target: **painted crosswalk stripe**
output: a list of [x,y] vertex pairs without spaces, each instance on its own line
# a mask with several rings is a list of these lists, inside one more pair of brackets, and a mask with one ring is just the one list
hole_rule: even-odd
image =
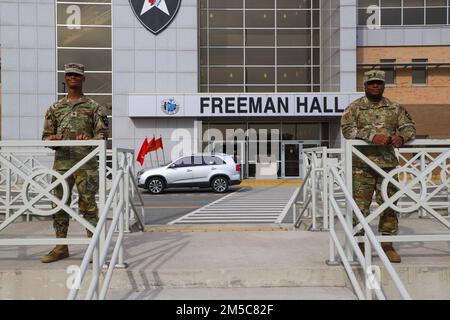
[[213,223],[280,223],[288,210],[293,196],[297,188],[295,187],[284,187],[250,188],[243,188],[238,191],[227,195],[203,207],[197,209],[183,216],[168,223],[168,224]]

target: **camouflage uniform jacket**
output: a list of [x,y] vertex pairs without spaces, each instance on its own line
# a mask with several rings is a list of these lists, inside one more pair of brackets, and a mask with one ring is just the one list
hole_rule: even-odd
[[[80,99],[75,101],[68,101],[67,97],[63,98],[52,105],[46,112],[42,139],[45,140],[51,135],[57,134],[61,136],[63,140],[75,140],[77,135],[87,135],[90,139],[99,140],[108,138],[108,120],[105,108],[90,98],[84,96]],[[54,170],[65,170],[69,169],[78,162],[90,152],[92,151],[92,147],[56,147],[55,157]],[[94,158],[84,165],[82,169],[97,169],[97,160]]]
[[[408,112],[399,104],[384,98],[378,103],[370,102],[367,97],[362,97],[349,105],[343,114],[341,120],[341,127],[343,135],[347,139],[361,139],[372,145],[372,138],[377,134],[382,134],[391,137],[395,135],[401,136],[405,142],[414,139],[416,133],[415,124]],[[381,146],[372,146],[357,147],[359,150],[380,167],[394,167],[399,163],[395,153],[393,145]],[[354,165],[361,166],[364,164],[354,157]]]

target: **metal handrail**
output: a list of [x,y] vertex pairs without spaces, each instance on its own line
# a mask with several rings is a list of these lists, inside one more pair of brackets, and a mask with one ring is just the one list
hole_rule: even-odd
[[303,180],[303,182],[298,191],[298,195],[293,203],[293,218],[294,226],[295,228],[299,228],[301,223],[301,219],[309,206],[309,204],[311,201],[312,196],[310,196],[304,201],[301,213],[300,213],[299,217],[296,217],[296,203],[298,202],[298,198],[301,193],[304,197],[305,195],[303,192],[310,176],[312,171],[312,166],[309,166],[306,173],[305,177]]
[[[120,169],[124,170],[125,188],[125,194],[127,194],[126,199],[125,197],[126,213],[125,228],[127,232],[132,230],[130,223],[132,216],[136,218],[140,231],[144,231],[145,205],[142,196],[134,178],[134,168],[133,164],[134,158],[134,151],[130,149],[119,148],[115,147],[112,151],[112,167],[113,173]],[[133,203],[136,192],[140,203],[136,205]],[[141,213],[139,214],[137,207],[141,207]],[[122,156],[119,160],[119,153]],[[130,215],[131,211],[134,215]]]
[[[51,192],[59,183],[63,190],[63,198],[68,196],[68,185],[65,179],[92,159],[99,157],[99,188],[98,192],[99,210],[102,211],[106,196],[105,184],[106,140],[88,140],[40,141],[22,140],[18,141],[8,140],[0,142],[0,166],[5,171],[6,179],[0,182],[6,184],[6,188],[0,190],[5,193],[0,208],[5,210],[5,220],[0,223],[0,231],[4,230],[18,218],[24,215],[28,218],[29,212],[41,216],[50,216],[56,210],[63,210],[90,231],[94,231],[95,227],[64,202],[66,201],[58,198]],[[25,153],[16,151],[20,148],[31,149],[30,153],[35,152],[36,148],[55,147],[91,147],[91,151],[87,154],[72,167],[63,173],[58,172],[44,166],[32,169],[19,159],[10,153]],[[49,239],[13,238],[13,239],[0,239],[0,245],[33,245],[54,244],[55,238]],[[22,187],[22,192],[16,196],[12,195],[10,174],[14,174],[25,181]],[[60,244],[71,244],[88,243],[86,239],[65,238]],[[45,210],[49,202],[53,202],[56,206],[50,210]],[[39,155],[50,155],[51,153],[37,151]],[[55,177],[54,181],[46,181],[49,175]]]
[[[354,146],[364,146],[369,145],[365,142],[360,140],[346,140],[346,180],[349,191],[352,192],[352,157],[354,155],[361,159],[376,172],[384,178],[383,185],[388,182],[399,189],[393,196],[387,197],[384,193],[385,202],[369,215],[365,218],[369,223],[375,218],[386,208],[392,205],[404,195],[405,195],[415,202],[415,205],[404,208],[397,207],[397,211],[405,213],[409,213],[418,210],[419,216],[423,216],[425,211],[448,228],[450,229],[450,223],[443,217],[434,210],[446,204],[449,206],[450,202],[450,186],[447,180],[442,182],[440,186],[432,185],[439,188],[431,193],[427,192],[429,185],[429,177],[432,173],[434,169],[441,168],[441,173],[448,170],[447,157],[446,155],[450,149],[450,140],[432,140],[422,139],[409,142],[405,145],[408,147],[397,150],[397,154],[415,154],[411,160],[407,161],[403,166],[396,169],[391,174],[387,173],[368,158],[359,150]],[[409,173],[416,177],[407,183],[407,187],[402,187],[399,181],[395,180],[393,174],[398,173],[403,171]],[[427,163],[423,163],[423,154],[428,156],[432,153],[436,153],[441,154],[437,157],[433,157],[433,161]],[[422,190],[420,197],[412,191],[415,184],[420,183]],[[439,190],[448,200],[444,202],[433,199],[437,194]],[[390,241],[401,241],[403,236],[391,236]],[[449,241],[450,233],[442,237],[442,241]],[[420,168],[413,165],[415,160],[420,160]],[[362,227],[358,224],[353,231],[356,232]],[[428,241],[427,237],[423,237],[416,240]],[[351,220],[351,210],[347,214]],[[411,204],[411,202],[402,202],[402,204]]]
[[[328,168],[332,165],[330,155],[343,154],[341,149],[330,148],[323,146],[321,147],[316,147],[303,149],[304,165],[304,170],[311,168],[309,180],[305,180],[304,185],[308,184],[311,190],[309,190],[310,196],[304,190],[303,195],[304,201],[302,211],[298,218],[294,222],[297,229],[301,224],[300,220],[306,211],[311,219],[311,230],[316,231],[323,231],[328,229],[328,210],[328,187],[326,182],[326,178],[328,175]],[[322,202],[321,206],[323,223],[321,228],[316,228],[318,219],[320,216],[317,209],[320,199]]]
[[[105,205],[81,264],[79,271],[76,277],[75,285],[71,289],[67,298],[69,300],[74,300],[77,296],[86,274],[90,261],[93,256],[93,266],[92,279],[88,291],[86,295],[86,299],[92,299],[96,291],[99,299],[104,299],[108,290],[113,271],[116,265],[116,260],[119,259],[119,264],[123,265],[123,256],[124,216],[123,212],[124,202],[124,170],[118,170],[115,177]],[[109,264],[107,273],[100,292],[99,281],[102,268],[105,262],[108,251],[111,244],[113,232],[119,223],[119,235],[115,245],[111,260]],[[99,244],[100,236],[104,227],[106,227],[106,223],[109,211],[117,194],[118,187],[120,200],[118,206],[115,208],[113,220],[109,229],[108,234],[104,243],[102,252],[99,252]]]
[[[335,168],[330,168],[332,175],[330,178],[330,190],[336,181],[339,185],[356,216],[359,220],[365,233],[366,245],[366,249],[369,243],[373,247],[394,283],[402,298],[409,301],[411,297],[403,284],[394,268],[390,262],[376,237],[346,186],[344,182]],[[353,236],[353,231],[348,228],[347,223],[344,216],[341,212],[333,193],[331,191],[330,198],[332,206],[346,234],[346,239],[348,239],[361,265],[364,266],[366,281],[368,276],[367,269],[369,266],[367,262],[368,255],[371,255],[372,250],[365,250],[366,257],[365,259]],[[359,298],[363,298],[361,287],[357,283],[356,278],[345,253],[343,248],[340,243],[334,228],[334,214],[330,213],[330,239],[334,244],[338,250],[339,255],[345,266],[345,268]],[[381,290],[375,290],[377,297],[382,299],[385,298]]]
[[[133,173],[130,167],[128,169],[128,173],[130,177],[130,181],[132,182],[132,185],[137,192],[138,198],[140,202],[141,210],[141,214],[143,218],[145,215],[145,204],[136,182],[133,178]],[[133,202],[131,198],[132,194],[128,192],[128,194],[130,198],[130,203],[131,207],[135,213],[135,216],[140,226],[142,232],[145,228],[144,223],[139,215],[137,211],[137,209]]]

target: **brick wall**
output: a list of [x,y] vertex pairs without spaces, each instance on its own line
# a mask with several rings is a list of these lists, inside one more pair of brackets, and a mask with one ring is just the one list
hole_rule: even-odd
[[[386,87],[385,95],[392,100],[400,103],[406,107],[416,122],[417,128],[417,133],[421,135],[427,135],[431,138],[450,138],[450,66],[443,66],[439,67],[429,67],[428,72],[427,85],[412,85],[412,68],[396,67],[396,74],[395,85]],[[414,59],[426,58],[431,62],[450,62],[450,46],[429,46],[427,47],[359,47],[357,50],[357,63],[379,63],[381,59],[396,59],[397,63],[402,63],[410,62]],[[358,68],[357,78],[358,84],[358,91],[364,91],[363,84],[363,74],[367,69]]]

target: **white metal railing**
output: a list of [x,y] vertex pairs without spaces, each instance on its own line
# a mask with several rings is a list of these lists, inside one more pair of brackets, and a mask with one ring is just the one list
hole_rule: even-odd
[[[106,141],[90,140],[88,141],[0,141],[0,208],[4,213],[4,220],[0,225],[0,232],[5,229],[21,216],[31,214],[41,216],[50,216],[61,210],[65,211],[71,217],[93,233],[93,238],[29,238],[25,236],[10,238],[0,238],[0,245],[14,245],[89,244],[88,248],[81,264],[79,276],[76,281],[76,285],[67,298],[75,299],[77,295],[89,265],[89,260],[93,261],[93,276],[85,298],[90,299],[94,298],[105,299],[114,268],[125,266],[123,248],[124,233],[131,230],[133,221],[140,231],[144,229],[144,203],[134,178],[134,150],[115,148],[109,152],[111,166],[107,166]],[[73,206],[67,204],[68,197],[72,196],[69,192],[69,188],[66,179],[93,158],[98,162],[99,181],[98,204],[100,215],[98,225],[94,227],[78,213]],[[71,168],[62,174],[52,169],[54,160],[54,152],[47,149],[57,147],[83,147],[93,147],[88,154]],[[116,231],[117,235],[111,258],[102,283],[100,283],[103,268]],[[61,187],[64,192],[60,200],[52,191],[57,187]],[[107,175],[113,176],[113,181],[107,185]],[[112,220],[108,227],[109,213],[112,209]],[[106,201],[106,189],[110,189],[108,200]],[[136,195],[139,201],[136,205],[134,202]]]
[[[343,151],[340,149],[335,149],[324,147],[318,147],[314,148],[308,148],[303,150],[303,172],[307,173],[303,179],[303,183],[300,195],[302,196],[304,202],[300,203],[301,207],[301,212],[294,220],[295,227],[299,228],[304,218],[312,219],[308,230],[315,231],[328,229],[328,191],[327,178],[329,174],[329,167],[332,166],[336,168],[342,173],[343,159]],[[321,228],[318,226],[320,217],[322,222]]]
[[[145,204],[136,182],[135,178],[136,176],[134,170],[134,150],[114,147],[112,151],[112,170],[113,180],[119,170],[123,170],[124,176],[124,185],[126,197],[125,198],[125,228],[126,232],[132,231],[133,226],[134,221],[140,231],[144,231],[145,217]],[[136,194],[139,202],[135,204],[134,200],[136,196]],[[117,206],[117,200],[113,205]]]
[[[297,203],[301,208],[301,215],[297,217],[295,226],[298,227],[304,217],[311,219],[310,230],[326,230],[327,203],[327,189],[325,180],[328,175],[327,171],[329,166],[335,167],[344,179],[344,149],[329,149],[325,147],[311,148],[304,150],[303,157],[304,172],[308,172],[308,168],[311,168],[311,173],[309,177],[302,179],[305,186],[302,190],[303,203]],[[395,150],[402,167],[415,171],[423,171],[439,152],[445,151],[446,140],[415,140],[414,145],[408,144],[405,147]],[[424,181],[427,188],[433,190],[429,195],[427,200],[430,207],[434,209],[447,210],[447,216],[450,216],[450,164],[440,164],[440,174],[429,174]],[[402,197],[397,201],[400,208],[416,203],[407,197]],[[336,190],[335,192],[337,200],[341,207],[345,205],[342,191]],[[419,212],[421,217],[427,216],[426,211],[420,207]],[[420,191],[421,186],[413,186],[411,189]],[[409,175],[402,174],[403,184]],[[317,227],[321,219],[323,223],[322,227]],[[403,211],[399,210],[401,218],[404,214]],[[419,144],[420,142],[422,147],[411,147]],[[359,146],[365,143],[361,141],[358,141]]]
[[[312,170],[312,166],[307,166],[305,170],[305,176],[303,177],[303,181],[301,186],[298,192],[295,200],[292,205],[293,211],[293,222],[295,228],[299,228],[303,220],[302,220],[305,213],[309,208],[311,202],[312,196],[312,192],[305,191],[306,187],[310,189],[310,178]],[[297,206],[299,199],[300,195],[303,195],[303,200],[300,213],[297,216]]]
[[[360,140],[347,140],[345,147],[345,171],[347,188],[352,194],[352,160],[353,154],[361,159],[373,170],[384,178],[380,188],[384,203],[374,210],[365,220],[369,223],[377,217],[388,207],[399,213],[408,214],[415,212],[425,212],[430,216],[449,229],[448,233],[425,235],[427,234],[414,235],[378,236],[377,239],[382,242],[438,241],[450,241],[450,222],[447,217],[437,211],[443,208],[447,209],[450,205],[449,197],[450,183],[449,177],[450,157],[450,140],[430,140],[425,139],[412,141],[398,151],[398,155],[402,155],[399,166],[390,172],[386,172],[363,154],[357,147],[363,147],[368,144]],[[352,210],[348,204],[346,217],[348,225],[352,226]],[[390,198],[387,191],[388,184],[391,184],[399,190]],[[363,228],[359,224],[352,229],[354,234]],[[437,180],[433,178],[433,172],[441,178]],[[348,247],[347,254],[351,256],[351,251]],[[424,157],[431,160],[423,162]],[[358,238],[358,242],[364,239]]]
[[[0,191],[2,195],[0,198],[0,212],[4,213],[6,219],[10,216],[13,210],[18,208],[22,205],[17,201],[21,196],[20,192],[24,183],[26,180],[20,175],[0,163]],[[7,148],[7,150],[2,149],[1,153],[5,159],[14,164],[29,177],[33,173],[31,172],[47,167],[44,163],[48,162],[50,158],[53,158],[54,153],[46,150],[35,150],[32,155],[29,150]],[[26,211],[26,220],[30,221],[30,211]],[[49,175],[40,177],[50,183]],[[50,203],[44,204],[40,203],[39,207],[49,207]],[[30,191],[34,192],[33,187]]]
[[[125,229],[125,220],[127,220],[125,206],[126,200],[129,196],[125,193],[127,181],[125,174],[123,170],[118,170],[115,175],[109,195],[99,219],[97,226],[85,254],[73,285],[68,295],[67,299],[72,300],[76,299],[84,280],[89,266],[90,260],[92,260],[92,275],[87,292],[84,298],[87,300],[96,299],[105,299],[112,278],[113,272],[116,267],[125,267],[124,258],[123,242]],[[107,218],[115,200],[119,200],[113,211],[113,219],[107,231],[106,239],[103,247],[99,247],[101,231],[107,228]],[[103,266],[105,266],[109,248],[113,242],[113,236],[116,230],[119,232],[113,248],[111,258],[107,266],[105,275],[102,282],[101,279]]]
[[[450,201],[450,140],[427,140],[410,141],[403,147],[395,150],[400,164],[390,172],[385,172],[358,150],[368,144],[360,140],[346,140],[344,149],[328,149],[324,147],[305,149],[303,154],[304,172],[307,172],[302,188],[303,202],[300,214],[295,221],[295,226],[299,227],[302,216],[306,213],[312,220],[312,230],[316,229],[317,218],[324,218],[323,226],[325,230],[327,219],[330,232],[330,254],[329,263],[336,264],[336,254],[339,255],[359,298],[371,299],[373,292],[379,300],[384,298],[382,291],[366,289],[365,296],[355,277],[351,267],[355,255],[364,271],[371,263],[371,246],[377,252],[403,298],[410,298],[388,262],[380,246],[380,242],[439,241],[450,241],[450,233],[434,234],[420,234],[388,236],[383,235],[375,236],[371,230],[368,231],[369,224],[388,207],[402,215],[418,212],[420,217],[430,216],[449,229]],[[380,205],[367,217],[363,218],[352,197],[352,156],[356,156],[384,178],[381,186],[384,203]],[[335,227],[335,217],[342,226],[346,242],[345,247],[341,246]],[[399,190],[391,197],[388,196],[387,188],[390,183]],[[357,243],[365,243],[366,255],[364,257]],[[353,227],[353,213],[361,222]],[[365,236],[354,236],[364,228]],[[364,272],[366,280],[373,275]]]
[[[431,173],[425,176],[423,180],[425,183],[427,189],[431,189],[432,191],[428,198],[429,205],[435,209],[443,209],[447,211],[447,216],[450,216],[450,163],[440,163],[437,168],[440,172],[436,174]],[[442,146],[427,145],[420,147],[415,147],[395,149],[397,156],[405,168],[419,172],[423,172],[438,155],[450,149],[450,144],[446,148]],[[400,202],[404,206],[414,204],[412,202],[404,200]],[[425,210],[420,208],[419,211],[420,216],[423,217],[427,215]],[[403,175],[402,183],[406,183],[407,175]],[[438,143],[450,143],[450,140],[445,140],[437,142]],[[420,191],[420,186],[416,187],[411,188],[416,191]],[[417,145],[418,141],[417,140],[413,143]]]
[[[0,163],[0,213],[4,214],[4,218],[9,218],[14,211],[23,207],[23,189],[28,187],[27,194],[35,194],[36,190],[32,185],[28,186],[27,179],[22,176],[30,177],[35,172],[40,172],[39,177],[35,177],[38,181],[43,180],[48,185],[50,184],[53,176],[52,171],[47,169],[52,167],[54,159],[54,151],[47,148],[38,148],[33,144],[32,148],[23,146],[22,141],[8,143],[8,146],[3,146],[0,152],[4,159],[16,166],[23,174],[18,174],[16,170],[12,170],[4,164]],[[112,179],[119,168],[124,169],[125,174],[129,179],[129,183],[126,187],[127,194],[130,194],[130,198],[126,200],[126,206],[129,218],[126,222],[126,229],[128,233],[135,225],[139,229],[143,230],[144,212],[144,202],[134,179],[134,150],[130,149],[115,148],[112,150],[106,150],[105,181],[105,194],[109,191],[111,187]],[[42,198],[32,206],[41,211],[48,211],[52,209],[52,201],[46,198]],[[76,186],[74,186],[69,207],[75,211],[78,211],[78,192]],[[25,209],[24,213],[26,221],[30,221],[32,216],[41,216],[34,210]],[[96,198],[97,203],[100,203],[99,194]],[[138,201],[136,204],[133,199]],[[94,157],[98,158],[98,154]]]
[[[73,141],[22,141],[0,141],[0,167],[5,176],[0,182],[0,202],[5,210],[5,218],[0,225],[0,232],[12,224],[15,220],[29,212],[39,216],[50,216],[58,211],[62,210],[87,229],[94,233],[95,227],[81,216],[78,212],[66,204],[69,194],[69,190],[66,179],[90,160],[98,157],[99,163],[99,182],[98,203],[99,211],[103,211],[106,195],[106,167],[106,142],[99,140]],[[67,146],[92,147],[91,151],[71,168],[62,174],[50,169],[54,159],[47,161],[47,165],[32,166],[28,165],[26,158],[15,156],[14,151],[19,148],[26,149],[31,155],[35,152],[43,154],[49,151],[44,148],[55,147],[69,147]],[[23,237],[9,239],[5,238],[0,238],[0,245],[40,245],[63,244],[89,244],[89,238],[59,238],[35,239]],[[55,196],[52,192],[59,185],[63,191],[62,200]],[[11,183],[10,177],[16,175],[21,183],[15,185]]]
[[[374,249],[403,299],[412,299],[386,255],[368,223],[361,212],[336,168],[330,168],[329,184],[330,216],[330,255],[327,263],[330,265],[336,265],[336,250],[347,273],[358,298],[362,300],[373,298],[373,292],[377,298],[383,300],[386,298],[381,288],[381,279],[373,275],[372,252],[372,248]],[[356,216],[359,220],[364,231],[365,255],[363,255],[353,234],[352,226],[347,224],[347,220],[336,200],[334,197],[335,184],[337,184],[343,192],[351,210],[353,210]],[[335,214],[344,231],[347,246],[351,248],[360,264],[364,273],[365,283],[365,295],[357,279],[356,275],[351,265],[353,261],[353,255],[349,258],[340,242],[338,235],[335,229]]]

